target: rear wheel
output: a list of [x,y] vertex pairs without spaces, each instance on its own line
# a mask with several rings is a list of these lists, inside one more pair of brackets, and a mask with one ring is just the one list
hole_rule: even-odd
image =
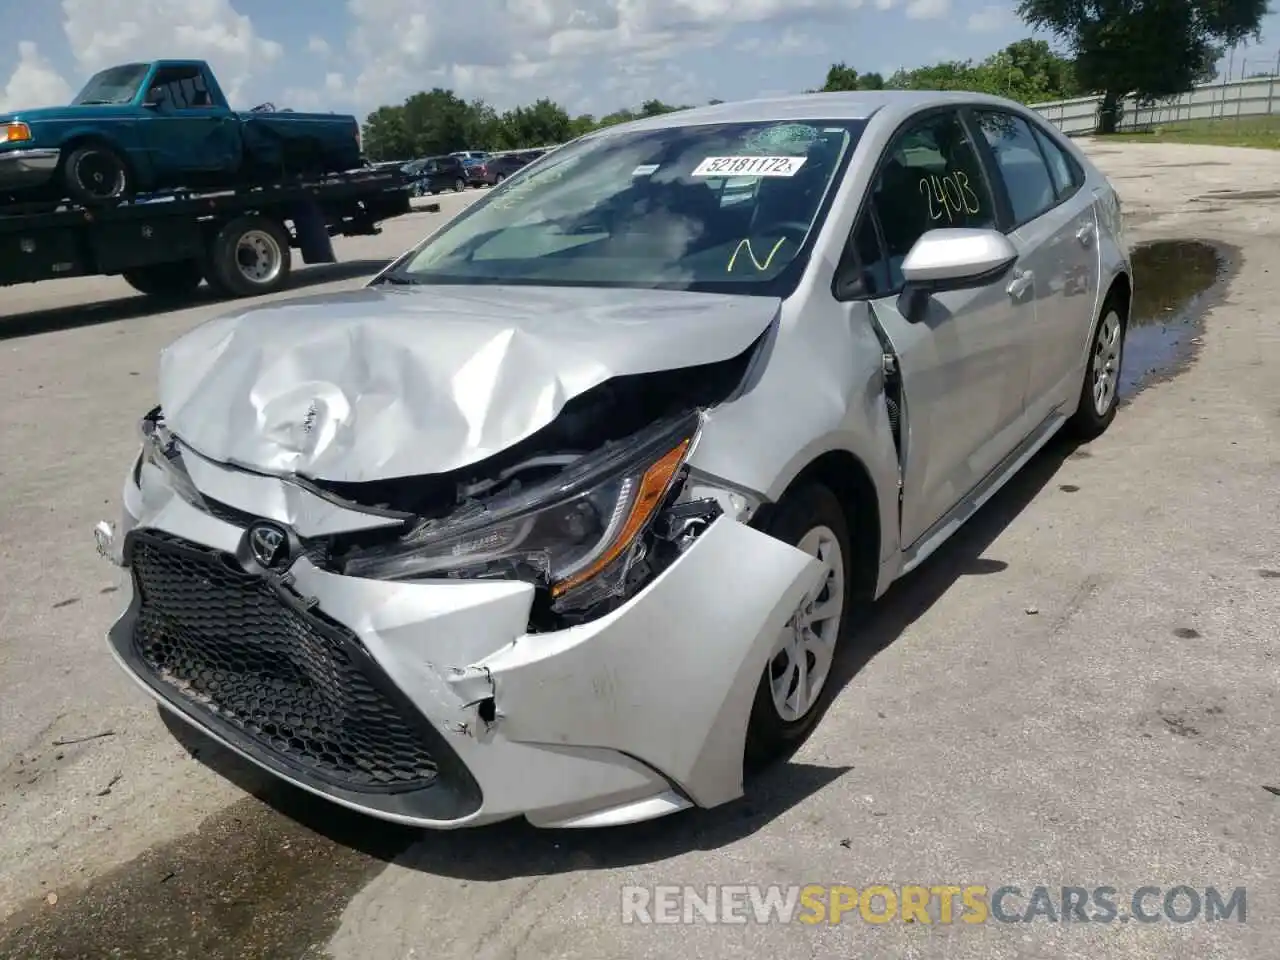
[[123,279],[141,293],[161,299],[183,299],[193,296],[203,278],[200,264],[195,259],[147,266],[123,272]]
[[260,216],[245,216],[225,225],[210,244],[205,274],[211,286],[223,293],[238,297],[256,296],[280,290],[288,281],[291,270],[290,238],[282,225],[269,218]]
[[777,637],[758,687],[748,727],[745,760],[749,766],[758,766],[776,759],[806,739],[816,722],[829,691],[829,681],[836,650],[847,629],[855,597],[855,569],[849,536],[849,525],[839,499],[826,486],[811,484],[785,497],[767,532],[817,558],[824,568],[818,583],[802,599]]
[[1127,323],[1123,308],[1113,299],[1109,299],[1105,304],[1092,341],[1077,409],[1067,425],[1068,432],[1083,443],[1092,440],[1104,433],[1115,417],[1119,402],[1118,391]]
[[498,173],[495,177],[495,185],[501,184],[506,178],[506,174]]

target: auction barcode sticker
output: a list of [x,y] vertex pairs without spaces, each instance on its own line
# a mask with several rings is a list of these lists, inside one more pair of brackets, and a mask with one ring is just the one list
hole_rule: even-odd
[[789,177],[795,175],[805,163],[806,157],[788,156],[720,156],[705,158],[692,172],[691,176],[700,177],[726,176]]

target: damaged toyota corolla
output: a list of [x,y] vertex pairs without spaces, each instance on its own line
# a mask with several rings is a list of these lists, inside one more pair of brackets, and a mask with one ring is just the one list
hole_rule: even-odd
[[1115,192],[1072,143],[1018,104],[969,94],[855,93],[712,106],[613,127],[559,147],[494,190],[358,290],[262,305],[200,325],[162,353],[157,407],[141,419],[141,450],[125,481],[122,523],[98,525],[98,548],[128,571],[128,604],[108,634],[114,657],[163,707],[277,776],[340,804],[391,821],[443,829],[523,816],[538,826],[602,826],[722,804],[743,795],[744,768],[782,756],[809,733],[830,696],[835,652],[857,641],[864,606],[932,552],[1061,427],[1095,437],[1111,423],[1131,287]]

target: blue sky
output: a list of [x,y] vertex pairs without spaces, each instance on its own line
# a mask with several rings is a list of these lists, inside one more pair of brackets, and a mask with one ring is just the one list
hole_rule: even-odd
[[[817,87],[831,61],[843,60],[860,71],[891,71],[945,59],[979,58],[1029,33],[1002,0],[461,0],[279,0],[271,4],[232,0],[50,0],[41,3],[0,0],[0,22],[7,26],[0,47],[11,72],[0,84],[0,109],[62,102],[96,69],[121,61],[165,57],[208,58],[236,104],[245,108],[270,99],[276,106],[358,113],[440,84],[466,97],[483,97],[501,109],[549,95],[573,111],[599,114],[652,97],[683,103],[746,98]],[[1244,56],[1250,73],[1274,69],[1280,49],[1280,15],[1266,19],[1262,44],[1236,54],[1235,75]]]

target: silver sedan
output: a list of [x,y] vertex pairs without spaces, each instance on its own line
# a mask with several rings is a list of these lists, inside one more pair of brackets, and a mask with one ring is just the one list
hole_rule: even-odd
[[612,127],[553,150],[484,197],[358,291],[266,305],[211,321],[163,353],[156,408],[141,419],[141,453],[125,481],[122,522],[98,526],[99,548],[129,572],[133,590],[108,639],[118,662],[167,709],[281,778],[349,807],[396,822],[446,829],[521,816],[541,826],[596,826],[636,821],[739,798],[749,766],[778,758],[809,734],[830,694],[833,657],[857,638],[860,610],[937,548],[1058,431],[1094,438],[1111,423],[1133,281],[1115,191],[1074,145],[1026,108],[1000,99],[957,93],[865,92],[716,105]]

